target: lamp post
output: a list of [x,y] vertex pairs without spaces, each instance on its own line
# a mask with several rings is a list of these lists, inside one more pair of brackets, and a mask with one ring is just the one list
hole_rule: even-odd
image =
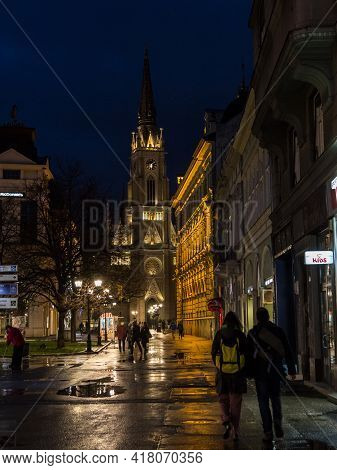
[[[90,297],[93,293],[93,289],[89,287],[88,286],[85,292],[86,293],[87,307],[88,328],[87,343],[87,347],[86,352],[91,354],[92,350],[91,329],[91,312],[90,301]],[[79,289],[81,289],[83,285],[83,281],[79,279],[75,281],[75,287]],[[102,281],[98,279],[94,281],[95,288],[96,287],[101,287],[102,283]],[[100,334],[100,326],[99,324],[98,340],[99,342]]]
[[[101,346],[102,345],[101,334],[100,335],[101,328],[101,324],[100,315],[99,318],[98,325],[97,342],[97,346]],[[97,288],[102,286],[102,280],[97,279],[97,280],[94,281],[95,287],[97,287]]]

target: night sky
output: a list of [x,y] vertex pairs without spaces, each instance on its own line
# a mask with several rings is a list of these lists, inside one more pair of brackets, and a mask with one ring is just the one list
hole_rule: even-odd
[[[245,60],[248,78],[252,69],[251,33],[247,25],[252,0],[211,0],[129,1],[119,2],[104,0],[91,1],[61,0],[50,2],[43,0],[4,0],[7,6],[85,110],[123,162],[129,167],[130,145],[130,133],[136,126],[142,70],[144,47],[148,47],[159,127],[164,127],[166,144],[168,173],[174,190],[176,175],[184,173],[197,143],[202,134],[204,108],[223,108],[234,96],[241,79],[241,61]],[[96,176],[111,196],[119,198],[128,179],[128,174],[95,131],[4,9],[0,0],[0,67],[1,71],[0,122],[8,121],[10,106],[15,103],[18,107],[18,119],[37,130],[39,155],[48,155],[54,160],[81,160],[85,170]]]

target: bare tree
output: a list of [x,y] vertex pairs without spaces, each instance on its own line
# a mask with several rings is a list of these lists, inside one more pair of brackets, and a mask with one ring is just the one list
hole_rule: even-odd
[[26,191],[27,200],[34,204],[37,216],[37,231],[34,237],[34,230],[31,235],[15,247],[15,258],[20,266],[20,278],[21,296],[37,299],[44,299],[54,305],[58,313],[58,347],[62,348],[64,344],[65,314],[78,303],[78,297],[74,290],[73,283],[80,269],[82,256],[81,249],[81,202],[90,192],[90,184],[84,182],[82,174],[77,165],[74,165],[61,170],[58,180],[39,180],[30,185]]

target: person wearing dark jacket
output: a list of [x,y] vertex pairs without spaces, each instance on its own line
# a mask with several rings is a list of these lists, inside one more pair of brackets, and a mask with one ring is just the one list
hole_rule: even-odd
[[[276,438],[283,438],[284,434],[282,426],[282,411],[280,391],[281,391],[281,382],[285,380],[284,362],[288,369],[288,375],[295,380],[296,372],[295,364],[290,346],[284,331],[278,326],[269,320],[269,312],[263,307],[259,307],[256,313],[257,321],[257,325],[249,331],[247,340],[249,367],[250,375],[255,378],[257,396],[261,415],[264,433],[264,441],[268,442],[273,440],[273,424]],[[270,408],[271,401],[272,413]]]
[[233,435],[234,441],[238,439],[242,400],[242,394],[247,392],[247,383],[245,373],[246,337],[242,330],[241,323],[234,312],[228,312],[224,320],[222,327],[216,334],[212,346],[212,356],[213,362],[217,368],[216,386],[216,390],[218,394],[221,411],[222,422],[225,428],[224,437],[226,439]]
[[131,355],[133,355],[134,348],[134,344],[136,343],[139,349],[141,355],[142,355],[141,338],[141,330],[136,320],[135,319],[132,325],[132,340],[131,351]]
[[141,329],[141,342],[143,347],[144,353],[145,354],[146,354],[149,341],[149,340],[152,336],[150,332],[150,330],[146,322],[145,321]]
[[20,371],[22,366],[22,360],[25,341],[23,336],[21,332],[18,328],[13,327],[9,325],[6,325],[6,339],[7,345],[13,344],[13,349],[12,362],[11,367],[13,371]]

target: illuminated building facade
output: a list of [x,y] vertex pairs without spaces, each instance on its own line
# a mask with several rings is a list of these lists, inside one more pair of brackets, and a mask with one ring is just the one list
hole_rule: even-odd
[[194,153],[192,161],[173,198],[173,202],[177,223],[177,250],[176,273],[177,299],[177,320],[184,322],[185,333],[209,338],[213,337],[216,326],[216,319],[214,313],[209,312],[207,306],[208,301],[214,297],[214,266],[212,248],[213,221],[212,210],[213,193],[212,144],[202,138]]
[[[16,119],[16,111],[14,106],[11,115],[11,121],[0,126],[0,250],[1,254],[0,265],[8,265],[17,264],[16,260],[12,258],[10,247],[14,245],[19,245],[26,249],[29,244],[38,240],[39,231],[38,226],[38,215],[35,202],[28,197],[26,193],[29,186],[38,180],[53,178],[47,158],[39,158],[35,144],[36,135],[35,129],[27,127]],[[57,313],[53,306],[41,296],[25,304],[20,299],[20,283],[18,287],[19,308],[13,310],[5,309],[0,309],[0,334],[4,334],[5,326],[9,321],[15,326],[20,327],[25,333],[27,337],[44,337],[56,334],[58,325]],[[20,266],[18,266],[18,273],[20,281]]]
[[128,202],[125,217],[125,221],[131,237],[129,246],[131,271],[137,280],[139,287],[137,294],[130,299],[130,319],[135,318],[140,321],[152,321],[152,313],[155,309],[160,319],[170,320],[176,317],[174,272],[175,254],[175,232],[171,218],[171,207],[169,197],[169,183],[166,173],[166,167],[163,134],[163,130],[157,126],[148,55],[146,51],[144,61],[144,66],[140,105],[138,115],[138,126],[136,131],[132,133],[130,179],[128,185]]

